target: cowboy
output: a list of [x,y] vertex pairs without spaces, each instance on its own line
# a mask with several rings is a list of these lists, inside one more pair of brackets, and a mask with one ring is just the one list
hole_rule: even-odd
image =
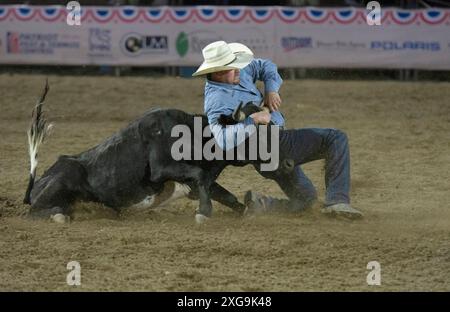
[[[237,134],[246,126],[253,125],[267,124],[271,121],[276,125],[284,128],[284,118],[279,109],[282,103],[279,92],[283,81],[278,73],[276,65],[269,60],[255,59],[252,51],[245,45],[238,43],[227,43],[223,41],[216,41],[206,46],[202,51],[204,61],[192,76],[199,76],[206,75],[204,110],[209,122],[211,131],[218,145],[224,150],[232,149],[242,143],[247,138]],[[290,211],[302,211],[315,205],[317,201],[317,193],[312,183],[303,172],[299,165],[320,159],[325,159],[325,168],[326,194],[325,205],[320,209],[323,213],[333,215],[340,215],[351,218],[360,218],[363,214],[351,206],[349,197],[350,185],[350,160],[348,143],[346,134],[340,130],[328,128],[303,128],[286,130],[280,129],[279,136],[279,152],[287,158],[293,159],[296,166],[291,172],[280,175],[270,171],[264,172],[257,170],[265,177],[275,180],[289,199],[285,200],[261,195],[252,191],[248,191],[245,196],[245,202],[250,211],[271,211],[283,209]],[[262,104],[271,111],[263,110],[249,116],[243,121],[235,125],[225,127],[217,122],[221,115],[230,115],[241,102],[246,103]],[[264,83],[264,97],[255,84],[258,79]]]

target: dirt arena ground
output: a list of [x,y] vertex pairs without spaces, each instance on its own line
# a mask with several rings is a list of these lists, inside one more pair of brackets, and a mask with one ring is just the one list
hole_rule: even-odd
[[[353,81],[286,81],[282,87],[283,108],[289,127],[333,127],[345,130],[350,139],[352,170],[352,203],[366,214],[364,220],[352,221],[326,218],[316,210],[298,215],[275,214],[238,218],[232,212],[216,203],[214,216],[205,226],[195,226],[193,215],[197,202],[182,198],[157,211],[127,209],[119,218],[100,205],[83,203],[76,207],[73,223],[61,225],[45,221],[30,221],[21,217],[28,209],[21,203],[28,179],[28,161],[25,132],[33,105],[44,84],[44,76],[2,74],[0,78],[0,290],[51,291],[93,290],[180,291],[395,291],[403,290],[450,291],[450,206],[449,201],[450,177],[450,83],[417,83]],[[202,79],[86,77],[49,76],[51,89],[46,103],[49,119],[55,123],[54,132],[40,152],[39,175],[54,162],[59,154],[75,154],[97,144],[151,107],[176,107],[192,112],[202,112]],[[272,182],[263,179],[251,167],[227,169],[218,180],[241,199],[249,188],[281,197],[283,192]],[[323,161],[303,166],[318,189],[320,198],[324,198]],[[73,259],[81,264],[81,287],[66,285],[67,263]],[[367,286],[368,261],[378,261],[381,266],[381,286]]]

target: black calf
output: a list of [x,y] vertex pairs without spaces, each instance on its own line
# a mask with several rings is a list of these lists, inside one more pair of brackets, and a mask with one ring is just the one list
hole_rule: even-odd
[[[167,142],[154,143],[153,137],[161,137],[160,131],[165,124],[170,112],[155,109],[148,112],[108,139],[87,151],[71,156],[61,156],[36,182],[37,153],[40,145],[44,140],[49,129],[42,114],[42,107],[48,88],[48,83],[33,112],[31,127],[28,132],[31,165],[29,185],[23,203],[31,204],[30,215],[34,217],[48,217],[59,213],[65,215],[69,214],[72,204],[76,201],[92,201],[102,203],[118,211],[123,207],[139,203],[149,196],[160,194],[164,188],[164,182],[161,178],[162,167],[166,168],[167,164],[173,162],[158,159],[158,163],[152,164],[153,155],[159,155],[167,146]],[[189,196],[193,198],[199,198],[202,203],[211,194],[212,198],[241,213],[245,210],[245,206],[239,202],[235,196],[216,183],[215,179],[224,168],[224,164],[211,164],[207,175],[202,170],[175,163],[172,171],[179,181],[186,182],[191,190]],[[208,185],[207,192],[203,185]],[[167,136],[166,129],[163,134]],[[191,177],[186,179],[179,177]]]

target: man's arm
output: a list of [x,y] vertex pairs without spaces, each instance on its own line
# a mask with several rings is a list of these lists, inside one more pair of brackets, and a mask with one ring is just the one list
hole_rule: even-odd
[[281,77],[278,72],[277,67],[271,60],[256,59],[248,65],[248,69],[253,78],[254,82],[257,80],[263,81],[265,88],[264,105],[269,108],[272,112],[278,110],[282,102],[278,92],[283,82]]
[[281,77],[278,72],[277,67],[272,61],[264,59],[255,59],[247,66],[250,73],[254,79],[254,81],[259,80],[264,82],[265,90],[265,94],[272,92],[278,92],[283,82]]

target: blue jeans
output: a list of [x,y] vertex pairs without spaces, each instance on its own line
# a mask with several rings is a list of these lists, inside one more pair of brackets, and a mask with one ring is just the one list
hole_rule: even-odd
[[350,179],[350,159],[348,141],[346,134],[340,130],[328,128],[304,128],[296,129],[280,130],[280,137],[279,148],[280,158],[289,158],[293,160],[296,166],[294,170],[289,173],[282,174],[274,172],[259,172],[265,177],[275,180],[288,197],[290,202],[290,210],[301,210],[305,208],[317,199],[317,193],[315,188],[309,179],[300,168],[300,165],[316,160],[325,159],[325,174],[326,194],[325,205],[330,205],[338,203],[349,203]]

